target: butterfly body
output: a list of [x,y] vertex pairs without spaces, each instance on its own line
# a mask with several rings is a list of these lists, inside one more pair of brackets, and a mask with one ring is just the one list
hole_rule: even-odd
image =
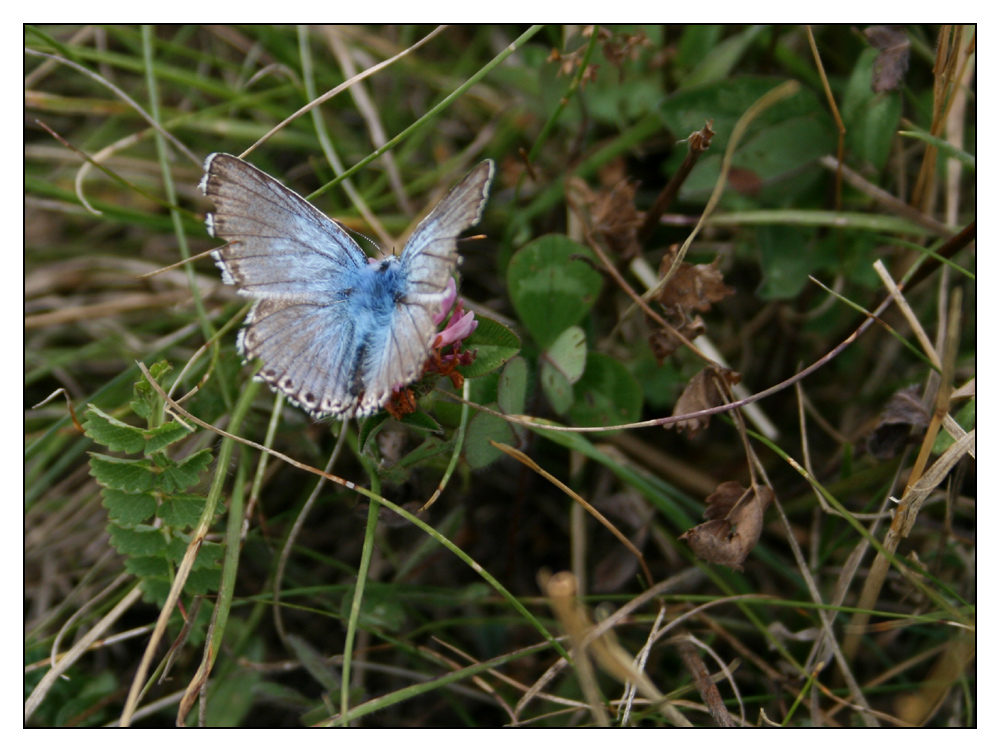
[[493,162],[482,162],[442,200],[417,227],[400,255],[371,262],[348,233],[300,196],[248,163],[227,154],[213,154],[207,159],[201,189],[217,205],[206,221],[210,234],[228,240],[227,245],[212,253],[226,283],[236,285],[240,293],[256,299],[236,343],[246,359],[260,358],[264,364],[257,376],[316,416],[362,417],[381,409],[394,390],[418,377],[429,353],[450,279],[458,261],[456,237],[479,220],[493,173]]

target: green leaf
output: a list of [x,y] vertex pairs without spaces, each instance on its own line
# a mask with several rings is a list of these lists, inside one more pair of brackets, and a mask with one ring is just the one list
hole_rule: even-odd
[[151,459],[145,459],[115,458],[90,452],[90,473],[100,485],[108,488],[126,491],[148,491],[153,489],[156,478]]
[[568,410],[573,401],[573,386],[580,378],[585,370],[587,352],[585,332],[578,326],[572,326],[563,332],[542,356],[540,377],[543,390],[556,413],[562,415]]
[[740,33],[724,40],[713,47],[710,54],[703,58],[695,70],[687,76],[684,83],[685,87],[693,87],[712,82],[728,82],[732,70],[758,35],[768,27],[762,26],[751,26]]
[[[134,413],[147,420],[151,418],[161,405],[161,399],[158,394],[149,383],[144,375],[134,386],[133,391],[134,396],[131,406]],[[167,361],[160,361],[151,365],[148,369],[155,382],[162,384],[162,378],[172,370],[172,366]]]
[[475,378],[486,374],[502,366],[520,351],[521,343],[517,335],[506,326],[490,318],[477,314],[478,327],[462,343],[463,349],[477,351],[476,358],[469,366],[460,366],[457,370],[466,378]]
[[498,401],[500,410],[506,414],[523,414],[525,406],[527,390],[527,362],[521,357],[516,357],[507,363],[500,377],[498,388]]
[[130,556],[158,556],[167,550],[167,543],[161,530],[147,526],[123,527],[114,523],[107,525],[111,545],[121,553]]
[[454,446],[454,439],[445,440],[437,437],[431,436],[426,439],[412,451],[403,456],[395,465],[399,467],[407,467],[422,463],[427,460],[443,455],[450,454]]
[[187,529],[194,527],[200,519],[207,501],[206,497],[188,494],[169,495],[160,505],[157,514],[163,521],[167,525],[174,528]]
[[359,449],[363,452],[368,452],[370,442],[391,417],[386,411],[380,411],[379,412],[364,419],[361,423],[359,429],[358,443]]
[[719,24],[692,24],[683,26],[680,39],[677,45],[677,52],[674,64],[679,68],[686,71],[694,68],[712,54],[718,45],[726,26]]
[[168,493],[173,493],[181,491],[197,483],[199,473],[206,469],[212,458],[211,451],[206,448],[187,457],[178,463],[159,454],[155,458],[157,466],[160,470],[158,481],[159,488]]
[[846,130],[845,142],[851,153],[877,170],[883,169],[886,165],[902,113],[902,102],[899,92],[889,91],[876,94],[871,90],[872,68],[878,52],[874,49],[866,49],[860,55],[847,85],[841,110]]
[[763,283],[756,293],[764,300],[789,299],[798,294],[806,284],[809,276],[819,265],[818,254],[812,244],[816,234],[795,226],[768,225],[756,227],[757,248],[764,277]]
[[169,577],[155,577],[151,576],[141,578],[140,585],[143,592],[143,600],[150,603],[155,603],[159,605],[163,605],[168,597],[172,584],[172,579]]
[[217,565],[210,568],[196,569],[191,571],[185,583],[184,591],[191,593],[203,595],[216,592],[219,588],[221,576],[221,567]]
[[[195,557],[191,570],[209,569],[217,566],[224,552],[224,545],[208,541],[203,541]],[[184,556],[193,536],[186,534],[178,533],[170,541],[165,550],[166,558],[175,563],[180,563]]]
[[102,493],[102,504],[108,511],[109,518],[123,526],[133,526],[144,522],[150,518],[156,510],[156,500],[151,493],[131,493],[111,488],[103,488]]
[[946,140],[935,136],[925,131],[914,128],[913,130],[904,130],[899,132],[900,136],[916,139],[932,145],[943,153],[959,162],[964,167],[975,170],[976,164],[976,159],[974,155],[960,148]]
[[[973,397],[955,414],[954,418],[961,428],[968,433],[975,428],[976,422],[976,399]],[[955,441],[947,431],[941,430],[935,440],[933,451],[935,454],[939,454],[947,450]]]
[[590,250],[563,235],[552,234],[539,238],[525,246],[513,256],[507,270],[508,291],[519,318],[541,348],[549,348],[563,331],[580,321],[587,313],[596,300],[603,283],[602,276],[584,258],[594,260]]
[[192,430],[177,422],[171,421],[155,428],[146,430],[144,433],[146,439],[144,451],[147,455],[156,452],[188,435]]
[[591,426],[614,425],[635,422],[640,415],[642,404],[642,389],[625,367],[616,359],[602,353],[590,353],[587,358],[586,372],[574,387],[574,401],[569,413],[573,421],[580,426]]
[[170,568],[166,559],[161,556],[131,556],[126,559],[124,564],[126,571],[135,576],[140,578],[151,577],[159,577],[166,578],[170,576]]
[[88,409],[84,424],[85,434],[96,442],[106,447],[111,451],[135,454],[143,451],[145,440],[142,429],[127,424],[108,415],[92,404],[88,404]]
[[[711,145],[711,153],[723,154],[737,121],[758,99],[782,83],[782,79],[758,76],[743,76],[689,89],[680,90],[662,103],[659,113],[664,124],[676,138],[686,138],[690,133],[701,129],[709,119],[713,121],[713,129],[716,133]],[[749,138],[767,128],[807,116],[823,118],[827,111],[813,93],[803,88],[797,93],[767,108],[750,124],[745,138]]]
[[466,433],[464,452],[465,458],[469,466],[474,470],[484,468],[501,457],[503,453],[488,443],[491,439],[500,443],[512,444],[516,441],[512,428],[506,421],[499,417],[488,413],[479,412],[470,420]]
[[427,433],[442,433],[442,426],[431,416],[425,412],[420,411],[404,415],[400,422],[419,431]]

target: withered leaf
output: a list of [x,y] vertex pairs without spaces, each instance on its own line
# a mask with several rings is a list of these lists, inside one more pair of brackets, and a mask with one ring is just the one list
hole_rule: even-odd
[[773,490],[766,486],[756,486],[748,491],[735,481],[727,481],[717,487],[716,491],[705,500],[707,505],[705,516],[710,520],[686,531],[679,539],[685,540],[698,557],[711,563],[721,564],[742,571],[742,564],[759,540],[763,525],[764,513],[774,498]]
[[866,28],[863,33],[870,44],[879,51],[873,65],[871,87],[875,93],[891,90],[899,86],[908,67],[910,54],[910,42],[901,25],[874,25]]
[[607,190],[593,191],[582,181],[574,181],[573,188],[581,197],[589,212],[594,231],[618,257],[627,259],[638,255],[640,248],[637,238],[637,230],[641,223],[641,219],[636,211],[634,201],[637,183],[624,177]]
[[[673,415],[678,416],[697,412],[723,404],[727,395],[720,392],[716,379],[719,379],[731,386],[740,382],[741,376],[738,372],[716,365],[705,367],[691,379],[675,405]],[[672,424],[679,431],[687,430],[692,434],[700,430],[708,425],[710,416],[701,416]]]
[[[674,330],[661,328],[655,329],[648,339],[652,351],[660,365],[682,345],[682,341],[676,336],[675,331],[690,342],[705,332],[705,324],[699,315],[692,320],[684,322]],[[657,324],[651,319],[647,318],[647,323],[652,327]]]
[[[725,285],[721,273],[718,269],[719,259],[715,259],[711,264],[692,265],[686,262],[681,263],[667,283],[660,291],[656,299],[668,309],[694,310],[705,311],[709,310],[712,304],[734,293],[734,289]],[[668,272],[673,262],[673,254],[669,253],[663,257],[659,272],[661,277]]]
[[878,459],[889,459],[895,456],[905,444],[914,427],[924,428],[929,424],[929,416],[919,400],[919,385],[913,385],[895,393],[889,400],[879,418],[879,422],[868,437],[867,446],[869,452]]
[[737,481],[727,481],[718,485],[715,491],[705,499],[706,509],[703,516],[706,520],[722,519],[729,515],[733,508],[743,497],[746,493],[746,489]]

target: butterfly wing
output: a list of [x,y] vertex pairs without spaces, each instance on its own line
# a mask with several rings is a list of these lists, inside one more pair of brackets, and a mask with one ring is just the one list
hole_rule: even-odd
[[262,298],[322,298],[328,291],[331,277],[367,265],[367,257],[347,232],[296,193],[245,161],[227,154],[211,154],[205,162],[205,174],[199,186],[202,191],[216,205],[216,212],[207,216],[206,225],[211,236],[228,240],[228,245],[214,252],[213,257],[222,272],[224,283],[237,285],[241,294]]
[[441,201],[419,224],[407,242],[401,255],[401,261],[414,298],[427,296],[442,299],[458,260],[457,239],[462,232],[478,223],[486,203],[490,184],[494,174],[494,164],[490,159],[478,165],[458,184]]
[[243,160],[224,154],[212,154],[206,161],[200,188],[214,203],[217,211],[205,220],[210,234],[228,241],[227,245],[212,253],[226,283],[236,285],[241,293],[258,299],[247,317],[236,344],[247,361],[258,357],[265,363],[257,376],[314,415],[353,415],[362,392],[359,344],[354,318],[347,314],[347,298],[369,266],[364,252],[342,228],[293,191]]
[[380,340],[372,342],[366,362],[364,380],[368,391],[362,404],[363,408],[381,400],[373,409],[381,406],[394,388],[408,383],[418,376],[429,354],[436,332],[435,318],[440,315],[442,303],[447,295],[448,283],[458,262],[457,239],[462,232],[478,223],[486,203],[494,169],[493,161],[487,160],[477,166],[421,221],[407,242],[399,260],[402,282],[390,325]]

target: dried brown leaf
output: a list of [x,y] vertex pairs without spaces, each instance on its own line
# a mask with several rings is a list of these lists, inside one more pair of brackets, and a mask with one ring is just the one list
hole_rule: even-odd
[[[716,365],[706,367],[691,379],[675,405],[673,415],[678,416],[697,412],[723,404],[726,398],[725,394],[720,391],[716,379],[721,379],[731,386],[740,382],[741,376],[738,372]],[[703,416],[673,423],[678,431],[687,430],[693,434],[708,425],[710,416]]]
[[866,28],[863,33],[870,44],[879,51],[873,66],[871,88],[876,93],[891,90],[899,87],[909,64],[910,42],[902,26],[896,25],[874,25]]
[[755,486],[748,491],[735,481],[728,481],[719,485],[715,492],[706,499],[707,506],[705,516],[709,521],[692,528],[679,537],[685,540],[698,557],[711,563],[721,564],[742,571],[742,564],[759,540],[763,525],[764,513],[774,498],[773,490],[766,486]]
[[579,193],[590,215],[594,231],[619,258],[634,258],[639,252],[640,248],[637,238],[637,230],[641,223],[641,219],[635,208],[634,200],[637,184],[625,178],[620,180],[608,190],[592,191],[581,180],[572,185]]
[[869,452],[878,459],[889,459],[897,455],[907,441],[914,428],[925,428],[929,423],[929,417],[919,398],[919,385],[913,385],[895,393],[889,400],[879,418],[879,422],[868,437],[867,446]]
[[[696,316],[693,320],[681,322],[675,329],[666,329],[660,328],[653,331],[649,336],[649,344],[660,365],[684,343],[677,335],[678,333],[690,342],[705,332],[705,325],[700,316]],[[651,319],[647,318],[647,323],[652,327],[657,324]]]
[[[711,264],[693,265],[683,261],[657,296],[657,300],[668,309],[688,311],[693,310],[708,311],[712,304],[734,293],[734,289],[725,285],[721,273],[718,269],[719,259],[715,259]],[[665,275],[673,264],[674,253],[667,253],[661,262],[660,275]]]

